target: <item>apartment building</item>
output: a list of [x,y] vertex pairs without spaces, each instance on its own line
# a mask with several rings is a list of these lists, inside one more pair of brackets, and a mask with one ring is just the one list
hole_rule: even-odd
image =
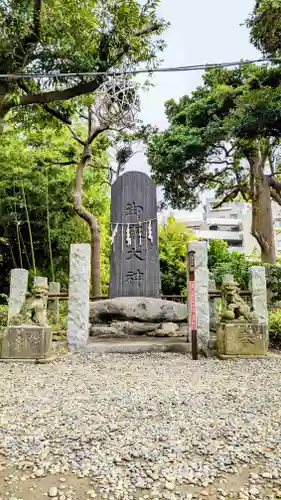
[[[236,201],[223,204],[220,208],[215,208],[217,201],[212,198],[206,200],[203,210],[203,216],[199,217],[189,217],[173,214],[178,221],[182,222],[199,237],[209,241],[213,239],[222,240],[227,242],[229,249],[250,255],[255,252],[260,253],[259,245],[256,240],[251,234],[252,213],[251,209],[251,205],[241,202]],[[274,224],[276,251],[281,257],[281,207],[274,203],[272,205]]]

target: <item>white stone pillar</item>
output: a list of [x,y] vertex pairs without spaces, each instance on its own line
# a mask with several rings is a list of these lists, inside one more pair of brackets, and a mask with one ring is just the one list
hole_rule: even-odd
[[[200,348],[207,354],[208,350],[210,335],[210,320],[209,297],[208,291],[209,283],[208,256],[208,246],[206,241],[190,241],[188,244],[188,251],[195,251],[195,296],[196,306],[197,328],[197,334]],[[189,327],[191,330],[191,305],[189,300]],[[191,331],[190,333],[190,339],[191,337]]]
[[47,277],[43,277],[35,276],[33,282],[34,286],[41,286],[47,288],[48,288],[48,279]]
[[[216,297],[209,297],[210,322],[210,336],[209,345],[210,349],[215,349],[216,347],[216,338],[217,324],[219,319],[218,316],[218,305],[219,299]],[[216,285],[215,280],[211,279],[210,281],[209,279],[209,291],[215,291],[216,289]]]
[[265,267],[259,266],[253,266],[249,268],[250,278],[250,289],[252,293],[252,300],[253,310],[256,320],[260,323],[266,324],[268,327],[268,317],[267,296],[266,275],[265,271]]
[[68,314],[68,320],[67,339],[70,347],[82,347],[86,345],[88,341],[89,331],[89,309],[90,287],[91,248],[89,244],[72,244],[70,251],[70,262],[69,285]]
[[16,268],[11,270],[10,285],[9,301],[8,312],[8,324],[12,317],[18,315],[24,303],[26,297],[28,284],[28,271],[24,269],[20,268]]
[[[59,299],[57,298],[50,298],[49,301],[49,309],[51,316],[52,322],[55,324],[59,324],[60,320],[60,306]],[[60,283],[58,282],[50,282],[49,285],[49,291],[52,293],[59,293],[60,291]]]

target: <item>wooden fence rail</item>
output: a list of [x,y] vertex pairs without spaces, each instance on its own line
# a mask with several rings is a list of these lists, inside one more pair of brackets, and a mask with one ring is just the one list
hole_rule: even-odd
[[[177,295],[162,295],[161,298],[165,300],[175,301],[180,302],[186,302],[187,298],[187,296]],[[48,297],[49,299],[56,298],[63,300],[68,300],[68,293],[66,292],[62,292],[58,293],[54,292],[48,292]],[[218,298],[222,296],[222,292],[219,290],[210,290],[208,295],[212,298]],[[251,291],[247,290],[243,290],[238,292],[240,296],[246,296],[250,297],[251,295]],[[108,296],[99,296],[97,297],[90,297],[91,302],[92,301],[101,300],[105,300],[109,298]]]

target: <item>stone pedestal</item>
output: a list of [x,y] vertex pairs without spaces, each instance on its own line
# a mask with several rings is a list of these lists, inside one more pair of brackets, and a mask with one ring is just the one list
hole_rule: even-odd
[[52,332],[50,327],[44,327],[31,324],[11,326],[4,331],[0,340],[0,359],[30,360],[43,359],[49,358],[52,353]]
[[8,324],[13,317],[18,315],[25,301],[27,291],[28,281],[28,271],[19,267],[18,269],[12,269],[11,273],[10,284],[9,304],[8,311]]
[[223,322],[218,325],[216,342],[217,354],[219,358],[225,359],[235,357],[245,357],[266,356],[267,352],[267,330],[266,325],[257,323],[251,323],[244,321],[236,320],[238,321]]

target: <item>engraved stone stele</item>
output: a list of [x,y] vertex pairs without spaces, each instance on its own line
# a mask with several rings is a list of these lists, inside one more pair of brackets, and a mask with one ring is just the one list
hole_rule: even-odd
[[28,281],[28,271],[19,267],[18,269],[12,269],[11,273],[10,284],[9,304],[8,309],[8,324],[14,315],[15,316],[19,314],[22,307],[24,303],[27,291]]
[[47,290],[46,286],[35,284],[31,294],[27,294],[27,297],[18,315],[12,317],[8,327],[1,333],[0,344],[0,359],[20,359],[24,360],[33,359],[45,359],[51,356],[52,348],[52,335],[51,328],[47,325],[46,304]]
[[75,348],[83,347],[87,344],[89,335],[89,314],[90,276],[91,254],[91,249],[89,244],[72,244],[70,250],[70,261],[69,284],[68,316],[67,339],[69,346]]
[[216,343],[217,354],[221,359],[225,359],[239,356],[243,357],[266,356],[267,352],[267,328],[266,324],[259,321],[251,311],[250,308],[239,294],[238,284],[234,280],[232,275],[228,275],[223,278],[222,289],[222,306],[221,319],[218,325]]
[[155,184],[148,175],[140,172],[127,172],[118,178],[113,185],[111,192],[111,216],[112,238],[110,280],[109,294],[110,298],[123,297],[150,297],[159,298],[161,289],[160,276],[160,267],[158,251],[158,234],[156,188]]

